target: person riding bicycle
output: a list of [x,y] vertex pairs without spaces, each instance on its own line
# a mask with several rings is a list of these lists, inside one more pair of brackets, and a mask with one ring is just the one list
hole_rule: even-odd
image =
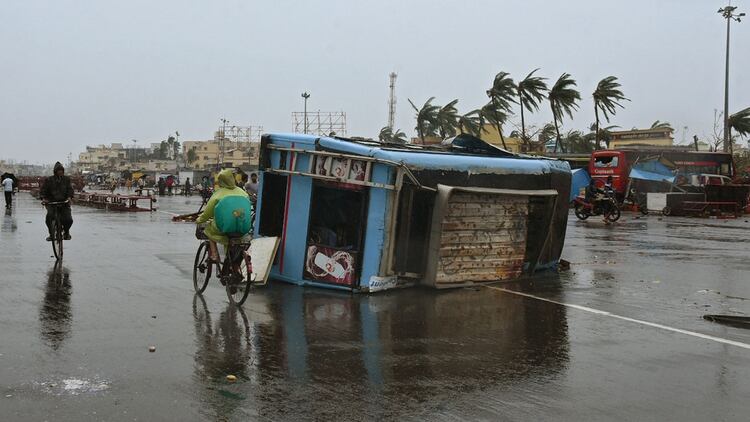
[[52,224],[54,219],[55,207],[59,207],[61,222],[63,226],[64,240],[71,240],[70,229],[73,223],[70,203],[58,205],[47,205],[51,202],[62,202],[69,201],[73,196],[73,189],[70,177],[64,175],[64,167],[60,162],[56,162],[54,166],[54,175],[46,178],[40,190],[40,198],[47,209],[46,219],[45,221],[48,229],[49,235],[45,240],[52,241],[54,235]]
[[196,220],[197,225],[207,223],[204,232],[210,241],[210,259],[218,262],[219,258],[216,243],[220,243],[226,247],[229,243],[228,233],[244,235],[250,232],[252,206],[247,193],[241,188],[237,186],[231,169],[225,169],[220,172],[217,178],[219,186],[208,201],[204,210]]

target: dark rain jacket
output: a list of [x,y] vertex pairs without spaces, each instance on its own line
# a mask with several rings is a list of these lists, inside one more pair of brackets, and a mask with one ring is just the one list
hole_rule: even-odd
[[[62,176],[56,176],[54,175],[46,178],[40,190],[40,199],[50,202],[61,202],[72,198],[74,193],[70,177],[64,175]],[[59,169],[64,169],[61,163],[57,162],[54,167],[55,172]]]

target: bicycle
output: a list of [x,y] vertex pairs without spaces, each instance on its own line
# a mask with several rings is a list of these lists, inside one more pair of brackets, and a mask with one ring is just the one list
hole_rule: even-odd
[[250,255],[250,244],[245,235],[229,235],[229,244],[225,249],[224,259],[218,261],[210,260],[210,242],[203,232],[203,227],[199,226],[196,229],[196,236],[201,242],[196,253],[193,269],[193,280],[194,288],[197,294],[203,294],[212,276],[218,277],[220,283],[225,287],[229,301],[234,304],[241,306],[247,298],[254,284],[256,275],[252,272],[252,261]]
[[66,201],[56,202],[47,202],[43,205],[54,207],[54,214],[52,222],[52,228],[51,232],[52,238],[52,246],[54,255],[57,261],[61,261],[63,257],[63,242],[64,238],[63,231],[63,227],[60,214],[60,208],[64,205],[68,204],[71,201],[67,200]]

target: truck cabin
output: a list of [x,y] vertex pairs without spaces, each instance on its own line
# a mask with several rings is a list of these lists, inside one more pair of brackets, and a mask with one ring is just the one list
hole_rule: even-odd
[[609,150],[593,151],[589,164],[589,174],[596,182],[598,187],[603,187],[609,176],[612,176],[612,182],[614,191],[618,194],[623,194],[627,187],[627,179],[629,168],[627,156],[623,151]]
[[293,134],[267,134],[262,137],[260,151],[260,175],[255,235],[280,237],[279,248],[270,278],[297,284],[364,292],[371,292],[420,284],[440,289],[473,285],[477,283],[511,279],[556,265],[562,250],[567,222],[570,170],[566,162],[517,155],[494,147],[468,135],[461,135],[438,146],[384,144],[370,140]]

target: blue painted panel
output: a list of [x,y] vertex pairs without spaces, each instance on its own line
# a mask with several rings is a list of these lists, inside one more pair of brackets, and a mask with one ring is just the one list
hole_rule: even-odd
[[[364,288],[369,286],[370,278],[379,274],[379,268],[382,255],[385,238],[385,230],[386,212],[389,194],[391,191],[380,188],[370,188],[369,195],[369,202],[367,210],[367,220],[365,230],[364,248],[361,274],[360,279],[360,287]],[[388,184],[393,182],[393,176],[394,170],[388,166],[378,164],[373,166],[372,175],[372,180],[377,183]]]

